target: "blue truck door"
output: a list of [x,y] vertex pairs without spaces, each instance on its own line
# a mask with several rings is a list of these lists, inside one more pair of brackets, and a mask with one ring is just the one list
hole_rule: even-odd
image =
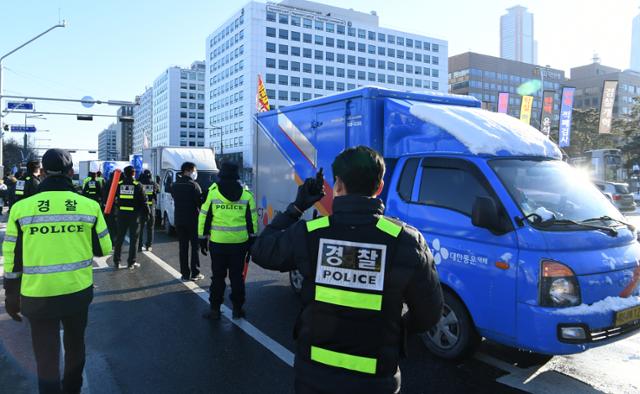
[[[425,157],[416,170],[416,176],[410,200],[398,204],[399,212],[407,212],[402,219],[420,230],[424,235],[433,253],[441,281],[455,291],[466,305],[481,335],[493,339],[500,339],[507,343],[515,337],[516,278],[518,255],[516,234],[514,230],[498,236],[486,229],[472,225],[471,214],[476,197],[493,197],[498,206],[502,206],[489,183],[476,165],[466,159],[458,158]],[[498,262],[509,264],[507,269],[497,268]],[[413,161],[407,160],[406,165],[411,166]],[[406,210],[399,206],[406,203]]]

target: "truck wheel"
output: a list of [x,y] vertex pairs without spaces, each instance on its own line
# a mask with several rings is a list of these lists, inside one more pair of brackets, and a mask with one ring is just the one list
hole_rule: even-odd
[[479,343],[481,339],[476,330],[473,321],[469,315],[465,306],[459,299],[447,290],[443,291],[444,301],[442,316],[439,322],[430,330],[421,334],[421,338],[429,351],[438,357],[445,359],[454,360],[462,359],[472,354]]
[[301,273],[297,270],[294,270],[289,272],[289,278],[291,287],[296,294],[300,294],[302,289],[303,277]]
[[165,211],[164,216],[164,225],[166,233],[170,236],[174,236],[175,234],[175,227],[171,225],[168,219],[168,215]]

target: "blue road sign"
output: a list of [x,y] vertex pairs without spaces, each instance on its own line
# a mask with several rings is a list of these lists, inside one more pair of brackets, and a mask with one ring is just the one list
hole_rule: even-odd
[[94,105],[93,101],[95,100],[90,96],[84,96],[81,100],[81,104],[86,108],[90,108]]
[[20,125],[11,125],[10,127],[10,131],[13,132],[36,132],[36,127],[32,125],[26,125],[28,126]]
[[34,109],[34,103],[32,102],[8,102],[7,105],[7,109],[10,110],[28,110],[33,111]]

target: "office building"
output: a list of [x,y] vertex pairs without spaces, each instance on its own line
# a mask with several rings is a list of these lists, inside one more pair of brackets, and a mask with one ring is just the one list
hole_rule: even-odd
[[640,72],[640,14],[633,19],[632,26],[631,54],[631,60],[630,69]]
[[500,58],[533,64],[537,64],[537,41],[534,40],[534,19],[533,14],[527,11],[527,8],[518,5],[507,9],[508,13],[500,17]]
[[118,120],[115,125],[116,129],[116,142],[117,160],[128,161],[131,154],[133,154],[133,105],[126,105],[119,108],[117,112]]
[[153,88],[146,88],[145,93],[135,98],[139,105],[135,106],[133,110],[134,123],[133,126],[133,152],[137,154],[141,153],[143,149],[151,147],[153,136],[152,137],[153,125]]
[[[565,75],[563,70],[543,67],[471,52],[449,57],[449,89],[451,93],[473,96],[482,101],[485,108],[493,111],[497,111],[499,93],[509,93],[508,114],[519,118],[522,100],[518,92],[518,87],[536,80],[539,87],[544,80],[544,90],[555,90],[554,103],[554,123],[558,122],[558,117],[561,89],[565,82]],[[541,88],[529,94],[534,96],[531,122],[532,126],[539,127],[541,114],[541,106],[543,89]]]
[[208,37],[206,43],[206,90],[207,126],[214,128],[207,133],[207,146],[214,146],[219,154],[221,142],[224,155],[232,154],[241,159],[245,168],[253,166],[253,137],[256,131],[253,119],[256,110],[257,74],[262,75],[271,106],[277,108],[367,85],[374,85],[400,90],[432,90],[446,92],[448,45],[446,41],[382,27],[375,12],[365,13],[302,0],[286,0],[278,3],[249,2]]
[[201,147],[205,146],[205,63],[201,61],[194,61],[189,68],[171,67],[164,71],[153,83],[153,93],[152,146],[184,146]]
[[634,104],[633,98],[640,95],[640,72],[629,70],[622,70],[615,68],[601,65],[598,58],[594,56],[594,62],[588,65],[571,68],[570,73],[570,80],[566,83],[576,88],[574,107],[578,109],[596,108],[600,111],[604,81],[611,80],[618,81],[618,85],[613,110],[613,118],[615,119],[624,117],[630,115]]
[[98,134],[98,160],[117,160],[118,156],[116,146],[116,124],[111,124],[111,125]]

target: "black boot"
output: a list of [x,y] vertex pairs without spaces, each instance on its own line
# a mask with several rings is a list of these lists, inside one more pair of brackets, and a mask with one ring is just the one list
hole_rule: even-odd
[[216,307],[212,308],[208,311],[202,314],[202,318],[210,320],[220,320],[221,316],[221,313],[219,307],[215,308]]
[[234,306],[233,309],[232,314],[232,318],[234,319],[238,319],[243,318],[246,316],[245,312],[242,308],[241,306]]

